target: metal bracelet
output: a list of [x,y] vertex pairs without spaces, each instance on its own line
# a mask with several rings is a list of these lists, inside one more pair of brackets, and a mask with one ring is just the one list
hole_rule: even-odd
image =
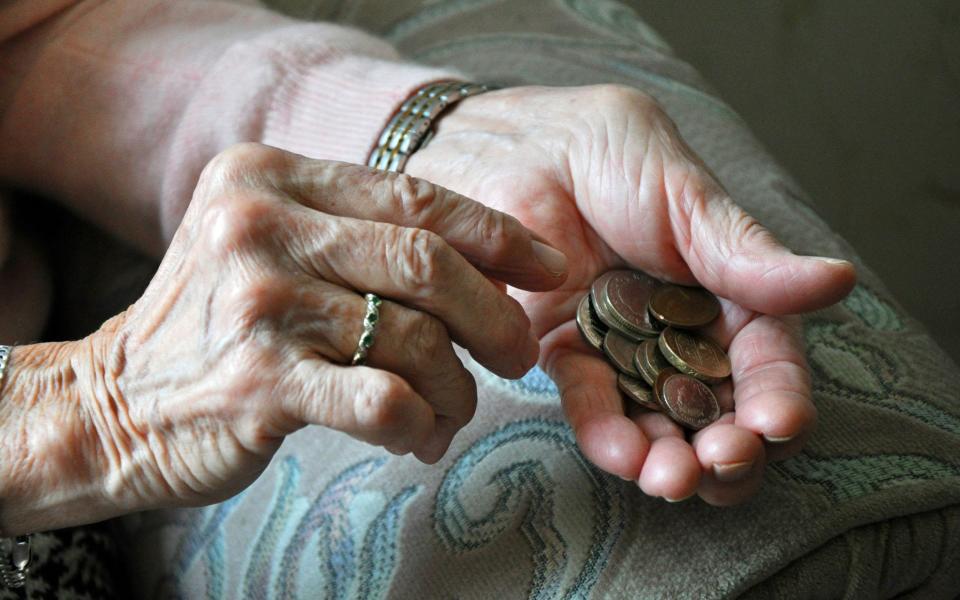
[[31,538],[27,535],[0,539],[0,546],[3,550],[3,555],[0,559],[0,581],[8,588],[19,588],[24,587],[31,560]]
[[12,346],[0,345],[0,391],[2,393],[4,376],[9,359],[12,352]]
[[[0,583],[9,588],[19,588],[24,586],[31,559],[30,536],[19,536],[15,538],[0,538],[0,576]],[[3,390],[4,378],[12,351],[12,346],[0,345],[0,394]]]
[[425,86],[419,90],[403,104],[387,125],[370,156],[368,166],[386,171],[401,172],[412,153],[427,143],[433,134],[432,127],[433,123],[444,110],[462,99],[488,91],[489,86],[457,81],[444,81]]

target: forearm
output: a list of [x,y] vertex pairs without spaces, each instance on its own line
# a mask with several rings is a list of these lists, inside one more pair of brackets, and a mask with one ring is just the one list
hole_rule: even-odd
[[449,72],[395,62],[399,57],[389,45],[357,31],[328,24],[301,23],[255,8],[215,2],[82,2],[0,45],[0,180],[56,196],[95,223],[155,254],[161,253],[180,220],[204,164],[223,148],[239,141],[258,141],[314,157],[362,163],[387,119],[411,91],[427,81],[451,76]]
[[0,536],[9,536],[97,521],[116,514],[117,508],[103,493],[104,451],[96,443],[95,428],[86,416],[97,394],[92,375],[96,370],[94,337],[78,342],[38,344],[14,347],[0,391]]

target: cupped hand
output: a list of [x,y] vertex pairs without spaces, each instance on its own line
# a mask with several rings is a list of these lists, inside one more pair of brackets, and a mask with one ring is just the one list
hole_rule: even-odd
[[[240,145],[216,157],[205,170],[189,208],[149,288],[130,309],[103,325],[97,345],[102,361],[99,400],[86,409],[108,472],[109,496],[125,510],[211,502],[236,493],[259,475],[286,435],[311,423],[329,427],[400,454],[411,452],[426,463],[438,460],[475,411],[476,385],[455,354],[452,343],[460,344],[489,369],[508,377],[519,377],[537,362],[539,346],[522,307],[490,278],[531,289],[548,289],[563,283],[563,269],[547,269],[539,258],[558,254],[539,242],[517,220],[434,185],[403,175],[381,173],[359,166],[311,160],[260,145]],[[365,366],[349,366],[363,327],[367,291],[381,296],[380,319]]]
[[[848,261],[794,255],[731,200],[700,159],[685,145],[672,121],[649,96],[630,88],[609,85],[579,88],[511,88],[466,99],[441,118],[435,138],[409,160],[405,171],[477,199],[514,216],[565,253],[569,260],[567,282],[556,291],[513,292],[526,309],[542,345],[541,362],[560,390],[564,410],[585,455],[600,468],[637,483],[649,495],[678,500],[696,494],[716,505],[737,503],[750,497],[760,485],[765,461],[797,453],[816,418],[798,319],[792,315],[820,308],[842,299],[855,283],[855,271]],[[691,437],[661,414],[625,411],[612,367],[581,340],[573,320],[576,306],[600,272],[626,266],[639,268],[666,281],[704,286],[722,298],[723,312],[709,333],[727,349],[733,365],[732,383],[717,391],[728,414]]]

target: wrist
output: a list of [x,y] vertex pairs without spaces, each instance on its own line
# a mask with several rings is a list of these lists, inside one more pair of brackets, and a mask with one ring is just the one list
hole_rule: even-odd
[[429,83],[460,78],[454,71],[363,56],[345,56],[339,60],[335,70],[326,65],[297,68],[283,81],[275,93],[270,112],[266,115],[262,143],[314,158],[365,164],[383,129],[402,104],[420,88]]
[[107,461],[96,423],[90,417],[89,407],[101,401],[92,397],[100,386],[90,374],[99,370],[101,338],[95,335],[80,341],[19,346],[13,349],[0,393],[0,536],[6,537],[97,521],[117,515],[117,508],[103,493]]
[[384,129],[367,162],[368,166],[378,169],[395,172],[402,172],[410,156],[428,142],[434,134],[436,121],[449,109],[461,101],[488,91],[488,86],[455,80],[432,83],[420,88],[403,103]]

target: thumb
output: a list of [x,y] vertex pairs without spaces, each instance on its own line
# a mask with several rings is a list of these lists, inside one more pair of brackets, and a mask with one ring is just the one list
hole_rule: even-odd
[[698,173],[687,177],[681,192],[670,204],[670,217],[677,249],[698,281],[708,289],[749,309],[768,314],[786,314],[812,311],[839,301],[851,291],[856,281],[855,267],[849,261],[833,258],[796,255],[780,243],[768,230],[731,200],[713,179],[699,168]]

